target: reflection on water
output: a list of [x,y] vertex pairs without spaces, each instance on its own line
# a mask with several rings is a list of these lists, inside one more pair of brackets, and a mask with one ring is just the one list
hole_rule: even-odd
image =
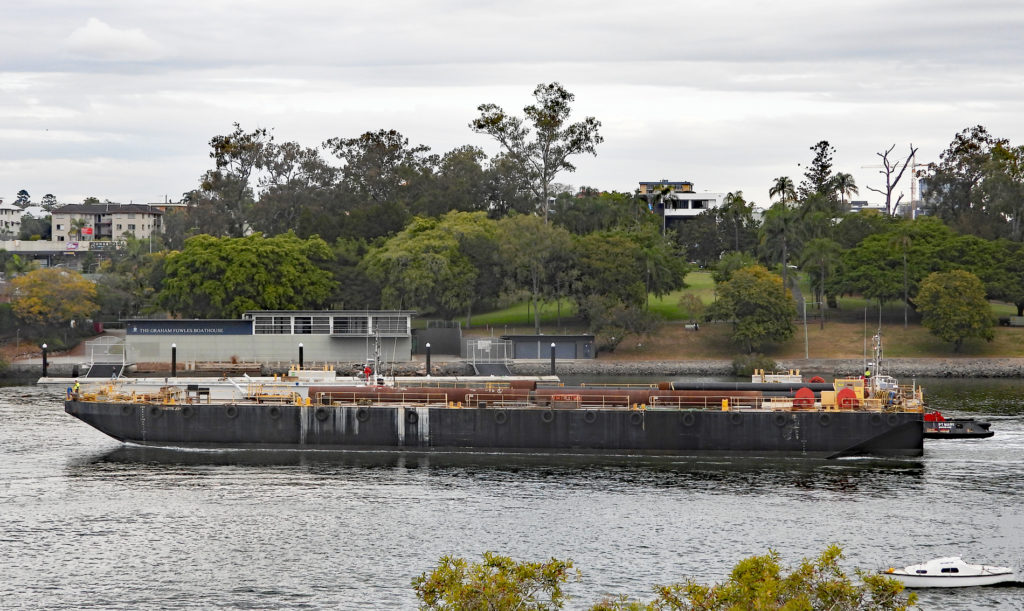
[[509,454],[499,453],[249,450],[191,450],[127,445],[88,457],[69,460],[66,471],[69,477],[115,476],[120,473],[155,475],[196,466],[273,467],[293,467],[296,471],[319,475],[343,475],[346,471],[377,470],[419,470],[436,477],[471,478],[484,476],[522,481],[550,479],[565,480],[568,485],[582,485],[598,488],[617,486],[680,488],[735,494],[759,494],[765,490],[777,491],[786,488],[869,492],[883,492],[897,486],[905,489],[918,484],[924,473],[924,463],[919,460],[881,459],[834,460],[789,458],[783,459],[750,458],[728,459],[633,456],[603,456],[568,454]]

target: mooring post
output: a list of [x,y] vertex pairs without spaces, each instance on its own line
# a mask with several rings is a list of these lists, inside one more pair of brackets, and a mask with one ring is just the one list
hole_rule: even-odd
[[550,374],[555,376],[556,372],[556,343],[552,342],[550,346]]
[[426,375],[429,377],[431,374],[431,345],[428,341],[425,345],[426,353]]
[[299,343],[298,348],[298,362],[300,371],[303,367],[304,361],[303,349],[304,351],[303,343]]
[[48,362],[47,359],[47,344],[43,343],[41,347],[42,349],[42,377],[47,377]]
[[171,373],[172,377],[176,377],[176,344],[172,342],[171,349]]

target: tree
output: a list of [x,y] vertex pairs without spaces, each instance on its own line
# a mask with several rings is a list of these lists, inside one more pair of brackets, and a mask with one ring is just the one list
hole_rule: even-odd
[[424,188],[410,204],[411,213],[423,216],[440,216],[450,211],[488,211],[488,192],[486,172],[483,166],[486,156],[482,150],[473,146],[460,146],[442,156],[433,174],[424,174]]
[[[594,309],[611,312],[620,305],[626,308],[640,309],[644,306],[647,296],[647,267],[643,253],[643,248],[629,233],[622,231],[598,232],[574,238],[573,245],[579,277],[573,287],[572,293],[577,305],[577,313],[589,323],[596,318]],[[602,302],[598,305],[593,298],[599,298]]]
[[435,313],[448,320],[462,308],[470,297],[477,273],[469,261],[459,250],[459,244],[454,235],[439,229],[437,220],[417,217],[402,231],[369,252],[363,263],[367,275],[381,286],[381,302],[385,307],[404,309],[414,308],[427,312]]
[[16,254],[0,249],[0,271],[2,271],[7,279],[9,279],[25,273],[35,268],[34,262],[29,258],[23,258]]
[[[633,197],[626,193],[611,192],[613,193],[584,193],[578,196],[560,196],[556,199],[552,208],[551,222],[560,225],[575,235],[582,235],[596,231],[601,231],[633,225],[642,225],[645,221],[652,220],[653,215],[647,214],[637,217]],[[658,231],[660,234],[660,223],[658,223]]]
[[12,306],[15,314],[26,323],[44,326],[52,326],[90,317],[100,309],[96,301],[97,292],[95,284],[84,278],[79,273],[58,268],[42,268],[27,273],[12,280],[13,295]]
[[773,185],[769,190],[769,199],[779,195],[779,200],[782,204],[796,200],[796,192],[793,181],[789,177],[783,176],[775,179]]
[[791,252],[798,244],[800,228],[796,211],[784,202],[778,202],[766,211],[760,231],[759,239],[762,253],[767,261],[782,264],[782,278],[784,287],[788,286],[787,280],[789,256]]
[[499,251],[506,268],[506,279],[510,290],[524,289],[530,294],[534,315],[535,332],[540,334],[540,321],[539,306],[546,286],[554,286],[553,282],[548,282],[553,272],[558,268],[557,263],[568,250],[572,249],[572,236],[563,228],[547,224],[539,217],[532,215],[514,215],[500,220],[498,228]]
[[733,250],[738,251],[752,250],[756,242],[756,226],[753,216],[755,204],[744,199],[742,191],[729,192],[724,198],[722,206],[717,209],[718,218],[723,226],[723,234],[731,234]]
[[998,233],[1018,243],[1024,239],[1024,146],[1011,147],[1003,143],[998,143],[991,149],[991,156],[985,167],[985,175],[980,186],[981,196],[987,207],[992,210],[995,221],[1005,221],[1005,230]]
[[572,577],[580,578],[578,571],[574,571],[572,560],[562,561],[553,558],[546,562],[519,562],[492,552],[485,552],[481,563],[470,563],[461,558],[443,556],[434,569],[413,579],[412,584],[421,603],[421,609],[434,610],[513,610],[536,610],[561,609],[568,597],[562,587]]
[[[683,582],[654,587],[655,598],[648,602],[630,600],[627,596],[608,596],[587,608],[591,611],[713,611],[753,610],[824,611],[904,611],[917,603],[916,593],[904,594],[904,586],[893,578],[856,569],[857,584],[841,567],[842,549],[832,544],[814,559],[803,558],[793,569],[784,569],[779,560],[779,554],[771,549],[766,555],[746,558],[735,564],[726,582],[706,586],[690,579]],[[412,584],[422,610],[561,610],[570,597],[562,589],[570,580],[583,581],[571,560],[562,561],[552,558],[546,562],[519,562],[492,552],[485,552],[482,562],[469,563],[461,558],[443,556],[434,568],[413,579]]]
[[994,335],[992,329],[994,322],[989,304],[985,299],[985,291],[982,283],[975,274],[961,270],[955,270],[945,273],[933,273],[923,280],[916,299],[919,309],[923,315],[922,324],[943,341],[954,342],[954,352],[959,352],[965,339],[972,337],[978,337],[991,341]]
[[265,162],[266,147],[274,141],[267,129],[261,128],[246,133],[236,122],[232,133],[213,137],[209,142],[211,149],[210,156],[215,162],[215,169],[207,171],[200,180],[200,187],[186,195],[191,225],[210,235],[223,235],[240,238],[250,229],[249,222],[254,201],[253,180],[255,175]]
[[[901,168],[899,161],[894,161],[889,159],[889,155],[895,147],[895,143],[887,151],[875,153],[881,157],[882,163],[879,173],[885,177],[885,189],[883,190],[868,186],[869,190],[885,195],[886,199],[886,212],[887,216],[892,216],[896,211],[903,196],[902,193],[895,203],[892,202],[892,194],[894,190],[899,183],[904,173],[908,166],[915,157],[917,149],[910,145],[910,152],[903,162]],[[913,176],[911,180],[917,180]]]
[[485,172],[485,180],[488,214],[493,218],[498,219],[514,214],[528,214],[535,211],[534,197],[530,188],[530,179],[526,168],[519,164],[510,155],[502,153],[497,155],[492,159]]
[[303,147],[294,142],[276,143],[271,141],[265,144],[260,164],[263,171],[257,183],[260,191],[250,210],[247,221],[254,231],[258,231],[266,235],[277,235],[293,229],[299,237],[305,238],[316,234],[331,240],[337,235],[336,218],[344,216],[331,209],[332,200],[336,193],[333,189],[338,171],[324,161],[317,149]]
[[75,236],[77,240],[81,240],[83,230],[89,225],[89,221],[83,217],[76,217],[70,220],[70,232]]
[[694,324],[702,319],[707,307],[703,302],[696,294],[687,292],[681,295],[678,301],[677,305],[680,310],[683,317],[688,319]]
[[723,254],[712,270],[712,278],[716,284],[720,284],[731,279],[733,274],[740,269],[758,264],[757,260],[752,256],[746,253],[733,251]]
[[840,546],[831,545],[815,559],[804,558],[788,575],[779,562],[779,555],[774,550],[763,556],[752,556],[738,562],[725,582],[708,586],[692,580],[667,586],[656,586],[656,598],[648,603],[630,601],[625,597],[609,598],[591,607],[589,611],[709,611],[754,610],[904,611],[918,603],[915,593],[904,595],[904,586],[894,579],[860,570],[855,571],[860,583],[854,583],[838,564],[843,557]]
[[854,177],[849,173],[837,172],[833,178],[833,185],[836,192],[840,195],[843,212],[846,212],[846,197],[858,194],[859,190],[856,184]]
[[426,156],[430,149],[424,145],[410,146],[409,140],[397,130],[382,130],[367,132],[356,138],[332,138],[323,143],[323,147],[345,163],[341,171],[342,180],[356,197],[367,202],[394,202],[403,197],[399,194],[408,184],[408,180],[430,162]]
[[899,249],[902,255],[903,267],[903,286],[904,318],[904,328],[908,328],[909,287],[908,253],[914,238],[913,232],[909,223],[903,223],[895,228],[891,234],[889,244]]
[[744,345],[749,353],[767,343],[785,341],[794,335],[793,321],[796,311],[791,292],[783,288],[781,278],[761,266],[756,265],[737,270],[730,280],[717,286],[718,300],[710,306],[708,314],[713,319],[734,321],[733,340]]
[[[931,217],[921,217],[912,221],[893,221],[888,232],[871,235],[865,238],[855,247],[843,252],[840,258],[840,264],[827,289],[830,294],[858,293],[881,304],[887,301],[900,299],[904,294],[904,285],[911,307],[920,281],[930,273],[936,271],[946,271],[952,265],[962,265],[951,260],[943,254],[954,244],[955,234],[938,219]],[[903,263],[903,252],[898,235],[903,225],[908,226],[909,240],[906,252],[906,268]]]
[[[130,237],[124,241],[124,245],[112,253],[112,257],[99,265],[99,271],[103,272],[98,282],[103,289],[101,293],[102,312],[113,317],[133,317],[145,313],[152,313],[155,309],[155,300],[163,281],[166,252],[162,250],[159,237],[148,239],[138,239]],[[156,252],[150,252],[152,239],[159,243]]]
[[801,183],[798,191],[801,198],[806,198],[811,195],[818,194],[824,195],[830,198],[834,198],[832,164],[832,158],[836,149],[826,140],[822,140],[809,148],[814,154],[811,164],[805,170],[804,179]]
[[568,161],[570,156],[586,153],[596,155],[596,146],[604,140],[599,134],[600,122],[592,117],[586,117],[582,122],[567,124],[571,110],[570,105],[576,97],[555,81],[549,84],[539,84],[532,93],[538,103],[524,107],[524,118],[509,115],[498,105],[490,103],[478,105],[479,116],[468,125],[474,132],[487,135],[495,139],[512,162],[523,169],[528,179],[528,186],[542,211],[545,224],[548,219],[549,189],[556,175],[562,171],[572,172],[576,167]]
[[717,211],[708,209],[680,224],[676,230],[676,238],[688,261],[694,261],[705,267],[714,265],[726,248],[725,239],[732,236],[723,236]]
[[163,286],[157,297],[158,303],[173,314],[201,318],[235,318],[249,310],[317,309],[325,307],[334,287],[330,274],[317,266],[331,260],[332,254],[326,243],[316,236],[303,241],[292,233],[267,238],[258,233],[240,238],[217,238],[206,234],[188,238],[182,251],[169,253],[164,264],[165,276]]
[[[804,246],[801,257],[801,263],[805,270],[811,273],[811,283],[820,310],[824,310],[825,292],[828,278],[838,264],[842,248],[833,240],[826,238],[817,238],[809,242]],[[825,327],[823,314],[821,320],[821,328]]]
[[1024,316],[1024,243],[1000,240],[993,244],[998,250],[997,264],[993,266],[994,278],[990,280],[986,279],[986,288],[991,298],[1006,300],[1017,307],[1017,316]]
[[980,187],[995,147],[1009,144],[1005,139],[994,138],[981,124],[963,130],[955,136],[947,149],[941,154],[939,163],[930,165],[925,194],[926,208],[932,213],[945,221],[953,228],[964,233],[970,233],[984,237],[997,237],[990,228],[1005,223],[995,211],[988,209],[985,204],[984,192]]
[[369,278],[380,284],[382,304],[388,307],[413,308],[436,313],[448,320],[462,310],[471,319],[474,304],[495,298],[500,287],[500,259],[497,253],[497,224],[482,212],[470,213],[453,211],[438,219],[418,217],[403,230],[367,254],[363,266]]
[[40,202],[42,207],[47,210],[51,210],[58,205],[57,198],[52,194],[47,193],[42,197]]
[[363,238],[338,238],[332,246],[334,257],[328,268],[336,281],[335,290],[329,300],[333,307],[339,309],[381,309],[381,287],[369,277],[361,264],[371,249],[369,242]]
[[893,218],[882,214],[876,210],[865,209],[854,213],[846,214],[835,227],[833,233],[833,238],[840,244],[843,249],[847,249],[855,247],[865,238],[871,235],[885,232]]
[[28,215],[22,217],[19,233],[19,239],[26,240],[50,240],[52,233],[52,224],[50,214],[41,219]]
[[15,201],[14,203],[19,206],[22,207],[28,206],[31,202],[31,197],[28,191],[24,189],[22,189],[17,192]]

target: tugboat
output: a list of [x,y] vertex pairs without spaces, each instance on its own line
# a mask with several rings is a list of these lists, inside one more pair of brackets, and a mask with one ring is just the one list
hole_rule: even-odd
[[924,414],[924,438],[929,439],[975,439],[988,438],[994,436],[994,431],[989,430],[991,423],[983,421],[979,421],[972,418],[947,419],[938,411],[931,411]]

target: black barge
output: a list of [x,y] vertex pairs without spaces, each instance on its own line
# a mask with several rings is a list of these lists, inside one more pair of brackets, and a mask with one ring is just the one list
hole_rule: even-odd
[[561,388],[556,391],[528,388],[494,390],[366,387],[358,388],[310,388],[309,397],[265,395],[242,400],[210,403],[172,389],[153,397],[99,395],[68,396],[65,411],[119,441],[150,446],[202,448],[283,448],[333,450],[379,450],[687,455],[840,457],[858,455],[917,457],[923,452],[922,413],[890,405],[868,406],[866,397],[856,406],[767,397],[752,392],[738,393],[651,390],[614,392],[603,390]]

